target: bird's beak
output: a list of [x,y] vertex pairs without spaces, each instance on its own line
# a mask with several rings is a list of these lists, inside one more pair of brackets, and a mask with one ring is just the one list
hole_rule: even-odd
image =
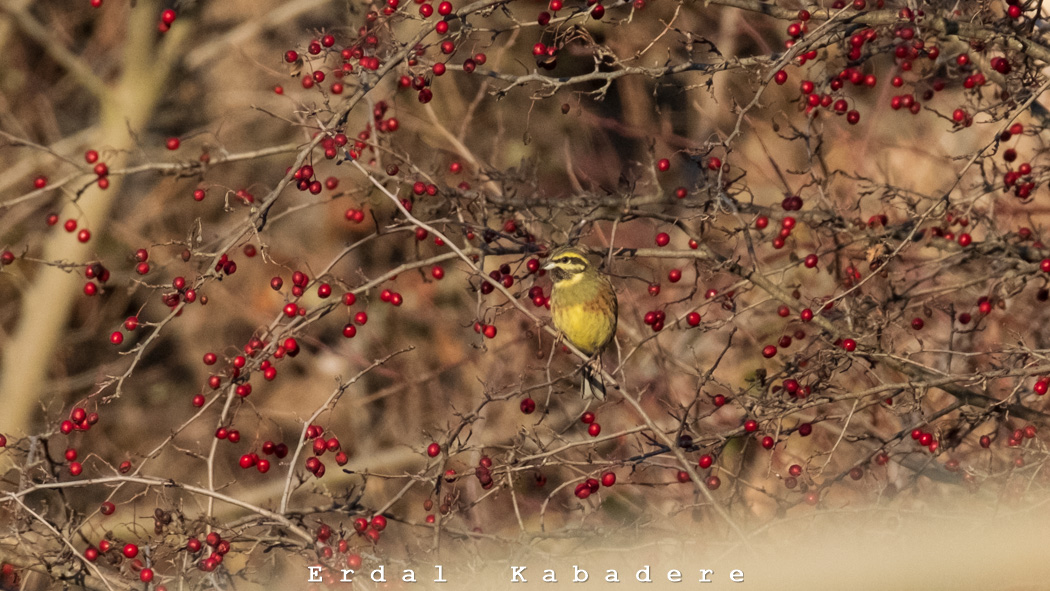
[[544,270],[549,270],[553,269],[556,265],[553,262],[549,262],[547,263],[540,268]]

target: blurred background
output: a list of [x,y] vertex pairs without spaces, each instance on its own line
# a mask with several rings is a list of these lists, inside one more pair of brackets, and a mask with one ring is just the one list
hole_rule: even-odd
[[[745,568],[750,581],[798,582],[775,574],[823,561],[895,562],[862,552],[834,558],[834,541],[868,532],[879,549],[926,530],[932,546],[965,536],[996,514],[1035,524],[1045,518],[1046,310],[1043,61],[1048,54],[1032,14],[1015,5],[964,7],[932,2],[919,17],[904,5],[768,5],[755,2],[404,2],[10,1],[0,6],[0,354],[0,525],[3,588],[44,589],[67,583],[92,588],[307,588],[306,564],[330,569],[443,563],[468,578],[525,558],[536,576],[551,555],[631,562],[667,555],[670,540],[688,549],[680,568]],[[579,358],[556,343],[548,326],[551,280],[537,269],[551,248],[568,243],[583,245],[617,288],[620,330],[603,357],[611,382],[608,401],[579,400]],[[948,551],[957,561],[914,565],[899,584],[923,580],[919,570],[964,572],[954,588],[966,588],[993,567]],[[817,539],[811,554],[783,551]],[[127,542],[142,549],[138,557],[120,555]]]

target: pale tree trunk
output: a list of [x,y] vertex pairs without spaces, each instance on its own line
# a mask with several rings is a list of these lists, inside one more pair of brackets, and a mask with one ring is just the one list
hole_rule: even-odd
[[[82,267],[70,273],[49,265],[35,269],[30,283],[22,294],[17,327],[4,348],[0,376],[0,431],[17,437],[29,433],[34,421],[41,419],[35,412],[48,401],[48,372],[65,333],[73,305],[81,295],[84,282]],[[100,119],[89,141],[90,146],[104,151],[106,162],[111,171],[125,167],[129,154],[136,151],[136,140],[148,126],[173,65],[180,55],[179,50],[190,23],[177,23],[156,42],[160,8],[156,1],[144,1],[127,10],[126,39],[119,78],[105,86],[107,93],[100,97],[97,87],[94,93],[100,101]],[[109,188],[103,191],[94,185],[82,194],[76,205],[67,204],[59,218],[77,217],[81,227],[90,229],[97,240],[103,235],[114,203],[119,195],[123,178],[112,174]],[[56,226],[40,257],[48,261],[88,262],[95,245],[79,243],[74,233],[66,233]],[[85,61],[66,61],[67,68],[89,68]],[[80,154],[72,154],[72,159],[81,159]]]

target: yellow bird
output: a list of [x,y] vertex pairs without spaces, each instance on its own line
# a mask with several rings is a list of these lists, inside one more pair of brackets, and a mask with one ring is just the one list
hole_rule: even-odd
[[605,399],[605,387],[601,377],[601,364],[600,353],[615,335],[618,317],[618,305],[616,295],[609,278],[592,264],[582,250],[574,247],[562,247],[552,252],[547,263],[543,268],[550,271],[553,282],[551,297],[551,312],[553,324],[572,345],[593,358],[583,369],[582,393],[585,398],[591,396],[601,399]]

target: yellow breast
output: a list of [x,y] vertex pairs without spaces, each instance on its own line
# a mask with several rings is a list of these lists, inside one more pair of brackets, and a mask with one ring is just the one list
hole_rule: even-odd
[[615,330],[615,324],[609,321],[607,316],[588,311],[587,306],[580,305],[562,306],[552,306],[552,314],[555,325],[573,345],[586,354],[592,354],[604,346],[611,338]]
[[564,289],[564,285],[556,285],[552,295],[551,310],[553,323],[564,335],[567,340],[583,352],[590,355],[601,349],[613,338],[616,328],[616,301],[615,294],[604,280],[596,285],[599,289],[574,290],[570,291]]

